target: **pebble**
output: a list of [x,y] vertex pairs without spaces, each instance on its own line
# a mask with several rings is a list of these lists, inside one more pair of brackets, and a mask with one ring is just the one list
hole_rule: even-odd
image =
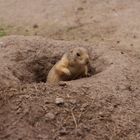
[[77,100],[76,102],[76,99],[71,99],[68,101],[72,104],[76,104]]
[[47,120],[45,121],[52,120],[56,117],[55,116],[54,114],[49,112],[49,114],[48,112],[45,116],[45,120]]
[[56,98],[55,102],[57,105],[64,104],[64,99],[62,98]]
[[89,104],[90,103],[85,103],[81,106],[84,108],[86,108]]

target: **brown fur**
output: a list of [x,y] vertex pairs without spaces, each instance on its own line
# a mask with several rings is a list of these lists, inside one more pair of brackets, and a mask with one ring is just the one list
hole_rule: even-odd
[[70,50],[62,56],[61,60],[56,63],[49,72],[48,74],[47,81],[51,83],[56,83],[60,81],[65,81],[72,80],[76,79],[80,77],[87,76],[88,74],[89,55],[87,50],[85,48],[79,47],[77,47]]

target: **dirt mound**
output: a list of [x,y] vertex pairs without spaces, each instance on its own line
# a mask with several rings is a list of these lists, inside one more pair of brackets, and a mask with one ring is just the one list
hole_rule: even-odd
[[[139,112],[140,104],[140,97],[139,93],[140,89],[140,66],[139,59],[130,57],[127,53],[117,50],[107,46],[91,46],[83,43],[82,45],[77,42],[71,42],[48,40],[44,38],[38,37],[9,36],[1,39],[0,50],[0,127],[0,140],[7,139],[12,139],[16,140],[29,139],[50,140],[54,139],[73,140],[73,139],[77,140],[86,139],[84,140],[95,139],[99,140],[108,139],[118,140],[130,139],[137,140],[140,136],[139,126],[140,120],[140,110]],[[56,85],[49,85],[46,81],[46,77],[48,72],[51,68],[61,57],[68,48],[79,46],[85,47],[90,50],[91,60],[91,77],[83,78]]]
[[[67,50],[68,49],[72,47],[81,46],[86,47],[92,55],[91,56],[91,62],[94,61],[94,63],[92,63],[90,71],[91,75],[92,75],[101,71],[110,64],[109,64],[108,60],[103,60],[105,59],[101,57],[95,52],[92,53],[92,48],[87,45],[76,44],[68,42],[67,43],[62,41],[61,42],[57,41],[53,41],[47,40],[43,38],[37,37],[22,37],[12,36],[14,37],[9,37],[3,38],[1,46],[1,54],[0,58],[1,62],[1,70],[0,74],[2,78],[1,82],[0,80],[1,85],[6,86],[10,86],[16,84],[32,83],[33,82],[37,83],[42,82],[46,82],[46,78],[48,73],[51,68],[62,56]],[[95,61],[98,59],[100,61]]]

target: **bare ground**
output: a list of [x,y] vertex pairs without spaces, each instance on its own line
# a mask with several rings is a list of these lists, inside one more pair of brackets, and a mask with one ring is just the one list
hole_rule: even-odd
[[[5,34],[40,35],[46,37],[24,36],[8,36],[0,39],[0,129],[0,140],[54,140],[62,140],[138,140],[140,137],[140,46],[139,48],[140,40],[139,38],[140,34],[140,0],[107,0],[103,1],[97,0],[67,0],[69,1],[46,0],[34,1],[0,0],[0,22],[2,30]],[[49,85],[46,81],[46,76],[51,67],[58,61],[64,52],[68,49],[77,46],[83,46],[90,50],[91,62],[90,77],[79,79],[56,85]],[[56,98],[62,98],[63,102],[56,105]]]

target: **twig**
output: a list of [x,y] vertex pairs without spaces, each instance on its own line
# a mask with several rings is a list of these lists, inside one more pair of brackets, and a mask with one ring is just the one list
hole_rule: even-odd
[[75,124],[76,130],[77,128],[77,122],[73,112],[73,109],[71,109],[71,113]]

